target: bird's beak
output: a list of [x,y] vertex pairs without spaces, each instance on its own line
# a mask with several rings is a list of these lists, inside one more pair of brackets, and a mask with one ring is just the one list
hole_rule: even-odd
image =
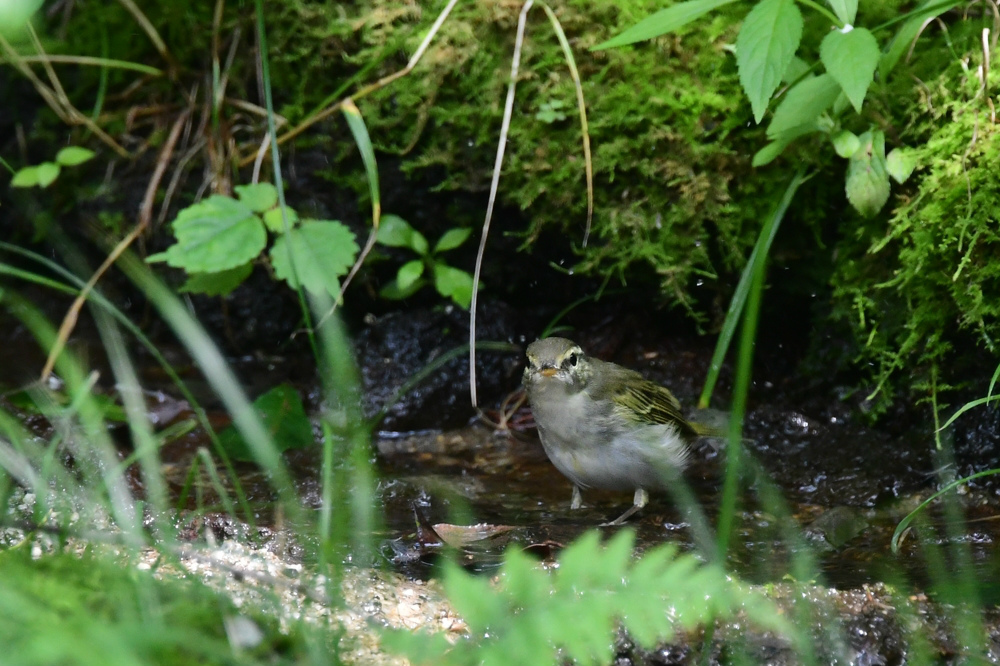
[[550,378],[557,374],[557,368],[547,367],[549,368],[544,368],[539,371],[540,375]]

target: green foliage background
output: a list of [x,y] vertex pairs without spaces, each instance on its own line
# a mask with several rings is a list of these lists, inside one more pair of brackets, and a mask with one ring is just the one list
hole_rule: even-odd
[[[572,80],[556,39],[541,8],[531,13],[500,192],[501,202],[524,210],[527,226],[520,229],[528,249],[547,227],[565,232],[580,253],[576,273],[616,277],[633,286],[656,285],[662,298],[655,305],[679,306],[710,329],[716,322],[767,212],[797,166],[808,163],[817,174],[802,192],[774,247],[771,264],[791,268],[770,285],[779,292],[819,294],[819,315],[830,314],[853,334],[848,356],[856,368],[873,368],[866,380],[889,399],[895,387],[920,385],[907,375],[951,367],[956,345],[992,352],[998,320],[995,270],[996,184],[987,167],[994,156],[993,126],[974,74],[982,56],[978,32],[993,25],[989,13],[945,14],[946,33],[931,25],[888,80],[875,80],[861,115],[849,114],[844,127],[859,134],[875,128],[886,133],[887,147],[914,146],[919,169],[877,217],[865,221],[850,209],[843,192],[845,166],[822,137],[802,138],[771,166],[753,170],[749,159],[767,140],[741,91],[732,49],[746,4],[728,4],[676,33],[630,47],[594,52],[588,50],[663,6],[655,0],[609,3],[569,0],[553,5],[576,56],[587,102],[595,172],[595,216],[590,245],[580,249],[586,211],[583,154]],[[395,161],[414,181],[448,191],[485,194],[493,167],[520,3],[503,0],[458,3],[415,71],[357,102],[383,162]],[[289,0],[264,4],[278,111],[294,125],[336,99],[404,66],[444,3],[406,4],[377,0],[337,6]],[[67,25],[53,29],[52,50],[154,63],[161,59],[120,4],[76,6]],[[181,81],[206,83],[210,70],[212,3],[169,3],[143,7],[171,49]],[[365,206],[367,187],[354,144],[341,122],[328,121],[296,140],[296,150],[317,149],[330,158],[323,176],[356,192]],[[248,14],[227,3],[219,33],[228,40],[239,29],[241,45],[228,76],[227,97],[259,101],[253,61],[244,55],[255,41]],[[859,25],[875,25],[912,7],[906,2],[860,3]],[[98,68],[78,68],[68,92],[78,100],[93,100],[102,86]],[[801,56],[814,60],[829,23],[806,11]],[[143,105],[177,101],[177,83],[165,80],[144,85]],[[125,107],[105,102],[109,132],[125,130]],[[108,90],[120,90],[134,80],[134,74],[109,69]],[[461,211],[447,226],[479,223],[479,211]],[[154,124],[146,137],[154,148],[166,132]],[[237,125],[239,112],[226,107],[219,122]],[[883,45],[891,41],[891,29],[875,35]]]

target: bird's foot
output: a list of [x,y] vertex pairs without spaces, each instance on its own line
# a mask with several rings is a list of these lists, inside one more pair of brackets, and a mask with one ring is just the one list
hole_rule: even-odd
[[624,513],[614,520],[609,522],[603,523],[598,526],[618,526],[623,524],[632,516],[647,504],[648,500],[648,494],[645,490],[640,488],[635,491],[633,506],[628,509]]

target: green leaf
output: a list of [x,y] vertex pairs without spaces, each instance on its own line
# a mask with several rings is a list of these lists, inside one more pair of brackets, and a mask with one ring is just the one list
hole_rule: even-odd
[[[268,210],[263,213],[262,218],[267,229],[275,234],[284,233],[284,223],[282,214],[282,210],[279,206]],[[300,221],[298,214],[295,210],[285,205],[285,214],[289,228],[294,228],[296,224]]]
[[782,83],[790,84],[796,81],[810,70],[810,65],[796,55],[791,60],[782,77]]
[[447,231],[443,234],[434,247],[434,253],[446,251],[459,247],[468,239],[472,232],[471,228],[455,228]]
[[[259,416],[279,451],[306,448],[314,445],[312,426],[306,414],[299,393],[288,384],[280,384],[258,397],[253,403],[253,407]],[[232,424],[219,433],[220,443],[233,459],[253,462],[254,458],[248,445]]]
[[823,40],[820,47],[820,59],[827,70],[840,85],[850,100],[856,112],[860,113],[867,90],[873,81],[874,73],[879,61],[880,53],[877,41],[870,31],[864,28],[854,28],[845,33],[839,30],[832,31]]
[[425,255],[429,247],[425,237],[408,223],[397,215],[388,214],[382,216],[378,232],[376,237],[378,242],[384,245],[392,247],[408,247],[421,255]]
[[736,42],[736,56],[740,82],[751,103],[755,121],[760,123],[771,97],[789,66],[801,40],[803,22],[801,14],[793,0],[762,0],[746,16]]
[[689,0],[661,10],[647,17],[611,39],[593,47],[589,50],[594,51],[621,46],[653,38],[673,31],[717,8],[734,0]]
[[423,260],[418,259],[408,262],[401,266],[397,273],[396,282],[400,290],[407,290],[423,274],[425,266]]
[[[229,294],[245,280],[252,273],[252,264],[248,263],[225,271],[209,273],[192,273],[178,291],[183,292],[200,293],[211,296],[223,296]],[[147,258],[147,262],[158,259],[158,254]]]
[[275,242],[270,255],[275,274],[295,289],[301,283],[308,291],[319,294],[325,292],[335,298],[339,297],[340,287],[339,278],[347,272],[354,262],[359,249],[353,233],[342,223],[335,221],[306,220],[299,226],[278,238]]
[[38,185],[43,188],[47,187],[53,182],[54,182],[60,173],[61,168],[58,164],[51,162],[44,162],[36,166]]
[[857,14],[858,4],[858,0],[829,0],[829,3],[837,17],[845,24],[853,24]]
[[163,253],[169,266],[186,269],[189,273],[211,273],[229,270],[250,262],[264,249],[267,241],[266,232],[260,219],[244,204],[229,197],[214,195],[181,211],[172,226],[178,242]]
[[860,138],[861,147],[849,161],[845,187],[847,198],[855,209],[863,216],[870,217],[880,211],[888,199],[890,191],[890,186],[884,149],[884,134],[880,131],[864,133]]
[[392,281],[381,288],[378,294],[384,298],[395,300],[401,300],[407,298],[415,293],[428,283],[425,279],[418,279],[411,284],[404,290],[395,278]]
[[832,136],[831,140],[836,152],[840,157],[849,158],[853,156],[861,147],[861,140],[853,133],[846,130],[841,130]]
[[817,118],[833,104],[840,92],[840,88],[835,80],[828,73],[818,76],[804,79],[788,91],[776,109],[767,130],[768,138],[773,139],[802,126],[808,126],[815,130]]
[[254,212],[261,213],[275,207],[278,202],[278,195],[276,187],[270,183],[265,182],[261,183],[237,186],[233,188],[238,196],[240,201]]
[[468,308],[471,302],[473,282],[472,276],[468,272],[440,263],[435,263],[433,269],[435,289],[443,296],[450,297],[461,307]]
[[11,182],[12,187],[24,188],[33,187],[38,184],[38,170],[36,166],[27,166],[18,170],[15,174]]
[[912,173],[916,166],[916,162],[911,151],[901,148],[894,148],[886,157],[886,167],[890,176],[900,184],[904,183]]
[[380,209],[380,188],[376,158],[367,128],[360,111],[352,100],[349,98],[340,106],[362,158],[368,183],[373,209]]
[[780,155],[789,144],[790,140],[783,139],[769,143],[756,152],[752,160],[752,167],[758,167],[764,166],[770,163]]
[[74,146],[70,146],[62,149],[56,155],[55,161],[62,166],[76,166],[92,159],[96,154],[92,151],[85,148]]

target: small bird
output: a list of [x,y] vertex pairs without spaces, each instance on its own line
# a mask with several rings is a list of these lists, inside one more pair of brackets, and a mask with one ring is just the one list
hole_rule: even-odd
[[689,422],[683,416],[679,402],[668,389],[644,378],[638,373],[615,364],[588,357],[578,345],[565,338],[551,337],[533,342],[526,350],[527,362],[523,379],[543,448],[554,466],[574,483],[571,508],[576,509],[582,505],[581,489],[592,487],[611,490],[634,490],[633,506],[608,525],[620,525],[648,502],[648,489],[663,490],[688,464],[691,443],[699,437],[717,434],[710,428]]

